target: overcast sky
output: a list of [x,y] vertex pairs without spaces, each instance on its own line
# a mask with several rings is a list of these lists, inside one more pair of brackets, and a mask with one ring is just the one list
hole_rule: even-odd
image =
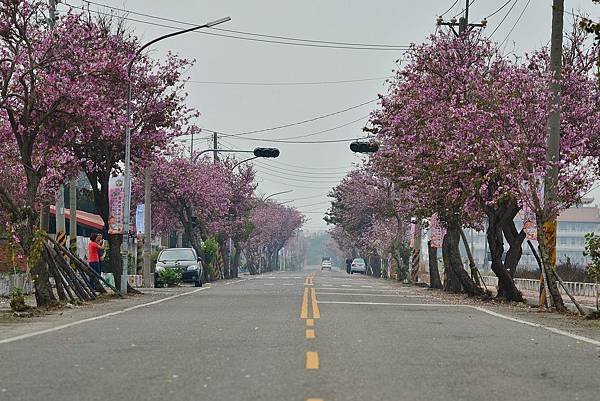
[[[203,114],[195,123],[201,127],[228,134],[239,133],[284,125],[343,110],[374,99],[386,90],[385,80],[396,66],[394,61],[402,58],[402,52],[296,46],[243,40],[193,33],[158,43],[153,47],[158,56],[170,50],[184,57],[197,59],[196,64],[188,73],[190,80],[221,83],[188,83],[189,103]],[[94,0],[95,3],[174,20],[199,24],[229,15],[233,20],[219,27],[247,32],[315,40],[404,46],[424,41],[435,29],[435,19],[453,4],[454,0],[289,1],[281,0],[160,0]],[[349,151],[348,142],[324,144],[277,144],[282,154],[277,160],[265,159],[256,164],[260,193],[267,194],[289,190],[293,192],[274,197],[298,207],[310,219],[305,227],[312,230],[326,228],[322,218],[328,206],[327,193],[360,158]],[[552,0],[515,0],[489,19],[485,33],[498,42],[505,41],[507,52],[522,54],[549,43]],[[343,125],[347,126],[297,140],[328,140],[360,137],[368,115],[377,103],[370,104],[312,122],[287,128],[248,135],[253,138],[275,139],[306,135]],[[130,25],[143,42],[174,30],[140,21],[186,28],[185,25],[129,13]],[[476,22],[491,14],[504,4],[506,0],[471,0],[470,21]],[[224,136],[219,143],[224,148],[251,149],[257,146],[274,146],[267,141],[253,141]],[[566,0],[568,10],[585,13],[596,18],[600,15],[600,6],[593,6],[590,0]],[[371,79],[373,80],[331,84],[291,85],[247,85],[222,83],[305,83]],[[461,12],[465,1],[461,0],[446,15],[446,20]],[[90,9],[107,12],[107,8],[90,3]],[[195,141],[197,149],[209,147],[209,142]],[[79,6],[85,3],[79,0],[66,0],[70,5]],[[568,14],[566,23],[573,19]]]

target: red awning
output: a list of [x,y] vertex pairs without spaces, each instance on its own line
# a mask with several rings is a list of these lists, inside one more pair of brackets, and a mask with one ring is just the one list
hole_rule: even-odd
[[[77,210],[77,221],[78,225],[85,226],[100,230],[104,229],[104,223],[102,219],[99,215],[79,210]],[[70,210],[67,208],[64,209],[65,218],[70,220]],[[56,210],[55,206],[51,204],[50,209],[50,213],[55,214]]]

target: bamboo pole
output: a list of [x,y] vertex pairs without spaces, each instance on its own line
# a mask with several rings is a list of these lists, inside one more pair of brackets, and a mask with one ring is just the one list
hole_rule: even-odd
[[86,273],[93,275],[105,284],[115,292],[119,297],[123,297],[117,289],[107,281],[99,274],[96,272],[83,261],[78,257],[71,252],[66,248],[62,246],[56,241],[52,237],[46,236],[48,240],[49,240],[56,246],[66,255],[70,258],[73,263],[83,268]]

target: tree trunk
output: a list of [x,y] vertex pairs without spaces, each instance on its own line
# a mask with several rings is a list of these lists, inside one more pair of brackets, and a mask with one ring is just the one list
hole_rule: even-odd
[[121,234],[108,234],[109,248],[109,262],[106,267],[108,271],[113,273],[115,284],[115,288],[119,289],[121,288],[122,264],[122,259],[121,248],[123,237]]
[[[526,234],[524,230],[518,232],[514,223],[514,216],[509,219],[505,219],[502,224],[502,230],[507,241],[509,248],[506,254],[504,264],[504,269],[507,270],[514,283],[514,278],[518,264],[522,255],[522,248],[523,242],[526,238]],[[498,294],[507,299],[506,291],[499,281]]]
[[502,229],[502,210],[487,210],[488,219],[487,238],[491,256],[491,268],[498,279],[498,292],[497,297],[511,301],[524,302],[521,292],[515,286],[514,281],[509,272],[505,267],[503,263],[502,258],[504,251],[504,241]]
[[[31,269],[31,273],[34,286],[34,294],[37,307],[49,307],[55,305],[57,301],[49,280],[50,276],[48,265],[44,256],[44,253],[40,251],[39,257]],[[33,218],[29,219],[30,224],[24,228],[20,235],[21,245],[25,255],[31,255],[36,245],[34,244],[35,238],[33,231],[36,225],[37,219]]]
[[439,289],[443,288],[439,272],[438,265],[437,252],[437,248],[431,246],[431,242],[429,240],[428,245],[428,254],[429,260],[428,262],[429,266],[430,284],[430,288],[434,288]]
[[452,291],[462,288],[464,292],[471,296],[479,295],[483,295],[483,291],[469,276],[463,267],[459,249],[460,235],[460,225],[455,223],[448,225],[447,233],[444,239],[447,250],[447,257],[450,269],[449,273],[449,277],[454,276],[457,283],[451,283],[450,287]]
[[444,268],[444,279],[443,288],[445,291],[452,292],[456,293],[461,292],[462,288],[458,279],[451,268],[450,253],[449,249],[448,232],[444,236],[442,244],[442,256]]
[[239,273],[239,268],[241,260],[241,254],[242,250],[240,244],[236,242],[234,242],[234,251],[235,251],[232,263],[232,277],[237,278]]

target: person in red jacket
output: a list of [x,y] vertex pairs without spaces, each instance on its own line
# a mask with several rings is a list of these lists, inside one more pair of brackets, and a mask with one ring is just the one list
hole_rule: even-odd
[[[95,272],[99,274],[101,273],[100,258],[100,251],[104,249],[102,245],[98,241],[98,233],[93,233],[89,237],[90,241],[88,245],[88,262],[90,266]],[[95,290],[94,280],[91,283],[91,287]]]

